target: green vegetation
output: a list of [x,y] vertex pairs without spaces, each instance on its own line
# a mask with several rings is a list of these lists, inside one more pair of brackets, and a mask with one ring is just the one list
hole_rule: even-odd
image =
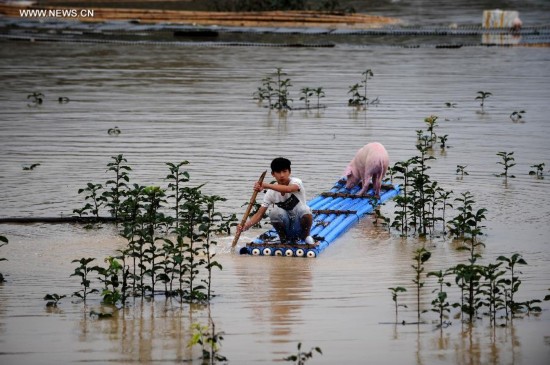
[[116,125],[114,128],[109,128],[108,130],[108,134],[110,135],[117,136],[122,133],[121,132],[121,131]]
[[[394,164],[391,170],[393,178],[404,181],[401,187],[402,193],[394,199],[396,206],[395,218],[391,226],[401,232],[402,236],[407,236],[411,233],[415,235],[424,236],[435,234],[436,222],[442,222],[445,226],[445,220],[444,215],[446,207],[451,206],[448,202],[451,192],[447,191],[440,187],[436,181],[432,181],[427,171],[431,168],[428,164],[434,157],[428,155],[429,146],[424,143],[420,143],[415,146],[420,154],[405,161],[400,161]],[[425,142],[426,138],[421,141]]]
[[322,351],[320,347],[314,347],[310,349],[310,350],[306,352],[301,349],[302,343],[301,345],[301,341],[297,346],[297,353],[284,358],[283,360],[286,361],[292,362],[297,365],[302,365],[306,363],[307,361],[313,357],[314,351],[322,355]]
[[407,308],[407,305],[403,304],[398,304],[398,294],[401,292],[406,292],[407,290],[406,288],[399,286],[397,287],[393,287],[387,288],[391,291],[392,295],[392,300],[394,301],[395,307],[395,320],[397,324],[398,322],[398,308],[401,307]]
[[535,175],[537,178],[542,179],[543,177],[543,172],[545,164],[546,163],[539,163],[541,164],[536,164],[529,166],[535,170],[529,170],[529,175]]
[[27,99],[30,99],[31,103],[29,106],[33,106],[40,105],[42,104],[45,97],[45,96],[43,93],[39,92],[34,92],[28,95],[27,94]]
[[290,78],[284,78],[287,74],[282,71],[282,68],[276,68],[276,75],[277,79],[275,93],[275,102],[273,107],[278,110],[288,110],[292,109],[289,103],[293,101],[289,96],[289,87],[292,86]]
[[429,133],[429,138],[428,140],[430,144],[430,147],[437,140],[437,136],[435,132],[435,128],[437,125],[437,121],[439,117],[435,115],[431,115],[431,116],[425,118],[424,121],[427,125],[427,130]]
[[484,113],[484,110],[485,100],[491,96],[492,94],[491,92],[479,91],[477,92],[478,96],[476,96],[475,100],[480,100],[480,102],[481,112]]
[[434,289],[432,292],[437,294],[436,298],[432,300],[432,311],[439,314],[439,327],[444,327],[447,323],[443,320],[447,318],[450,312],[450,303],[446,300],[448,299],[448,295],[446,291],[444,291],[444,287],[450,287],[451,283],[445,280],[445,277],[452,274],[452,270],[440,270],[427,273],[427,277],[436,277],[437,279],[438,288]]
[[73,293],[73,295],[82,299],[86,302],[87,295],[92,293],[96,293],[99,291],[96,289],[90,289],[91,282],[89,278],[89,274],[94,271],[95,271],[95,267],[90,267],[87,265],[96,259],[92,258],[81,258],[81,259],[71,261],[74,263],[76,262],[80,264],[75,270],[75,272],[70,276],[80,276],[81,280],[82,289]]
[[484,208],[478,209],[474,214],[474,205],[475,201],[472,194],[468,191],[460,194],[460,197],[455,198],[455,202],[458,202],[455,209],[459,212],[454,218],[449,221],[450,229],[450,234],[458,238],[475,240],[476,237],[482,234],[481,229],[484,227],[480,225],[482,221],[486,219],[485,214],[487,210]]
[[47,301],[46,306],[49,307],[57,307],[58,304],[60,300],[66,297],[66,295],[61,295],[54,293],[53,294],[49,294],[45,295],[44,300],[46,300]]
[[267,99],[268,102],[268,107],[271,109],[276,109],[280,111],[293,109],[292,108],[289,103],[291,102],[289,88],[292,86],[290,78],[284,78],[287,74],[283,72],[282,68],[277,68],[275,75],[276,81],[274,81],[273,77],[267,77],[262,80],[262,86],[258,88],[256,92],[253,93],[253,98],[259,101],[260,103]]
[[[425,268],[424,264],[431,258],[431,253],[422,247],[415,250],[413,258],[414,263],[412,267],[414,271],[413,281],[416,291],[417,323],[421,323],[421,313],[428,312],[421,309],[421,290],[427,282],[423,279],[433,277],[437,279],[436,288],[431,291],[436,294],[431,302],[432,306],[431,311],[438,314],[438,327],[443,328],[452,324],[449,320],[453,307],[460,310],[456,318],[460,318],[470,324],[477,320],[482,320],[482,315],[488,317],[491,327],[504,326],[510,321],[522,315],[528,315],[541,312],[540,299],[531,299],[519,302],[514,299],[522,282],[519,277],[518,265],[527,265],[526,261],[517,253],[509,257],[500,256],[492,263],[482,264],[478,262],[481,257],[479,249],[483,244],[473,239],[466,239],[458,249],[466,251],[470,253],[467,263],[461,263],[447,269],[429,272],[424,278],[422,274]],[[397,299],[398,293],[407,291],[406,287],[397,286],[389,289],[392,293],[392,299],[395,303],[396,325],[398,321],[398,307],[408,308],[403,304],[398,304]],[[459,301],[451,302],[453,288],[458,289]],[[446,278],[454,278],[455,286]],[[550,300],[549,294],[543,300]],[[486,307],[486,311],[481,310]]]
[[[471,192],[466,191],[453,198],[452,191],[445,191],[426,173],[430,168],[427,163],[435,158],[426,155],[436,137],[434,130],[438,116],[430,116],[423,121],[428,125],[427,133],[423,130],[417,130],[417,148],[419,155],[408,160],[395,163],[389,170],[391,178],[402,180],[401,194],[394,199],[395,204],[394,219],[390,227],[399,231],[402,237],[415,236],[435,236],[435,222],[443,222],[443,236],[447,235],[446,226],[458,250],[469,253],[467,263],[461,263],[449,268],[428,272],[425,278],[437,278],[436,288],[432,291],[435,295],[431,302],[431,311],[438,314],[438,328],[444,328],[451,324],[449,320],[453,309],[459,309],[458,318],[470,324],[486,315],[492,327],[503,326],[517,316],[541,312],[540,299],[533,299],[517,302],[515,298],[521,283],[516,266],[528,264],[518,253],[514,254],[510,257],[499,256],[495,262],[481,263],[481,251],[486,245],[479,240],[483,233],[487,210],[483,208],[475,208],[475,199]],[[423,247],[415,250],[412,267],[414,271],[413,282],[416,292],[417,319],[420,324],[421,313],[427,312],[421,309],[421,289],[426,283],[422,274],[425,268],[424,264],[430,259],[431,253]],[[507,171],[515,165],[513,152],[498,152],[503,161],[498,163],[504,166],[504,173],[496,176],[510,176]],[[407,290],[405,286],[389,287],[395,306],[396,323],[399,308],[407,305],[397,303],[398,294]],[[542,176],[544,163],[531,166],[530,175]],[[456,214],[452,219],[445,220],[445,207],[453,208]],[[457,165],[456,174],[467,175],[466,165]],[[453,289],[458,290],[458,301],[453,301]],[[543,300],[550,300],[550,296],[546,296]]]
[[312,89],[308,87],[305,87],[301,89],[301,95],[300,100],[304,100],[305,106],[306,109],[310,109],[310,98],[314,95],[313,93],[313,89]]
[[464,176],[465,175],[469,175],[469,173],[465,170],[467,166],[468,165],[457,165],[456,173],[458,174],[460,173],[462,179]]
[[269,109],[273,108],[272,96],[273,98],[275,89],[273,88],[274,82],[272,77],[266,77],[262,79],[262,86],[257,89],[253,94],[254,99],[261,103],[265,100],[267,100]]
[[361,107],[361,106],[365,105],[367,100],[365,96],[361,94],[359,90],[360,90],[361,85],[356,83],[356,84],[350,86],[348,93],[349,94],[351,94],[351,98],[348,101],[348,105],[351,106]]
[[516,177],[514,175],[510,175],[509,176],[508,171],[511,167],[515,166],[514,160],[515,160],[513,156],[514,152],[508,152],[510,153],[503,151],[497,153],[497,156],[500,156],[503,160],[496,163],[502,165],[503,165],[504,171],[504,172],[496,176],[504,176],[505,178],[509,177],[514,178]]
[[40,163],[35,163],[27,166],[23,166],[22,170],[25,171],[31,171],[35,169],[37,167],[41,165]]
[[446,144],[448,137],[448,135],[446,134],[442,136],[438,136],[439,142],[440,140],[440,145],[441,149],[445,149],[446,148]]
[[424,263],[429,260],[431,256],[431,252],[422,247],[416,250],[413,257],[414,264],[410,266],[412,266],[415,272],[415,276],[413,282],[416,287],[417,309],[417,315],[418,321],[420,321],[421,307],[421,289],[425,283],[422,279],[422,274],[425,270]]
[[515,111],[510,114],[509,118],[514,122],[522,122],[523,120],[523,115],[525,112],[525,110],[521,110],[519,111]]
[[86,187],[78,190],[78,194],[85,193],[85,198],[84,198],[87,203],[82,208],[73,210],[73,213],[77,213],[81,217],[85,216],[89,214],[99,219],[100,208],[106,203],[106,199],[100,192],[104,185],[100,184],[87,183]]
[[201,354],[202,364],[208,365],[209,364],[215,364],[219,362],[225,362],[229,360],[226,357],[220,354],[221,343],[223,339],[224,332],[216,332],[215,324],[209,315],[208,325],[204,326],[199,323],[193,323],[192,326],[193,335],[189,343],[190,347],[198,345],[201,346]]
[[99,220],[101,209],[107,209],[116,223],[120,224],[120,233],[127,241],[127,246],[119,251],[119,255],[105,258],[106,267],[88,266],[95,258],[84,258],[72,261],[80,264],[72,275],[81,277],[82,289],[72,294],[86,300],[88,295],[100,291],[92,287],[91,273],[95,274],[102,285],[101,292],[103,303],[115,306],[124,306],[128,297],[144,297],[158,295],[158,285],[164,286],[162,292],[167,297],[178,296],[182,302],[197,303],[208,303],[212,297],[212,276],[214,268],[223,269],[215,259],[214,248],[217,244],[216,237],[220,234],[227,232],[236,220],[235,214],[224,216],[216,210],[217,203],[226,200],[218,196],[205,195],[201,190],[203,185],[192,187],[186,186],[190,179],[188,172],[182,169],[189,162],[167,163],[170,172],[166,177],[168,187],[131,185],[129,174],[132,170],[123,155],[112,156],[113,161],[107,164],[107,171],[115,176],[104,184],[87,183],[87,187],[79,190],[79,194],[85,193],[86,206],[75,211],[80,217],[90,213]]
[[[349,106],[354,106],[358,108],[365,107],[369,104],[369,100],[367,96],[367,84],[369,79],[373,77],[373,73],[371,69],[368,69],[361,74],[365,77],[360,82],[350,86],[349,89],[348,94],[351,94],[351,98],[347,100]],[[361,94],[361,87],[364,91],[364,94]]]
[[[261,80],[262,84],[253,94],[253,99],[258,101],[259,105],[266,101],[269,109],[275,109],[281,111],[287,111],[293,109],[291,105],[292,100],[290,97],[290,87],[293,85],[291,79],[286,77],[288,75],[280,68],[276,68],[275,74],[266,77]],[[320,102],[321,98],[325,97],[325,93],[322,87],[313,88],[311,87],[304,87],[300,89],[300,93],[299,100],[304,100],[304,107],[307,111],[312,108],[311,99],[315,97],[317,102],[315,107],[319,110],[322,106]]]
[[[0,247],[2,247],[8,244],[9,240],[4,236],[0,235]],[[0,273],[0,283],[1,283],[5,281],[4,277],[2,273]],[[0,261],[7,261],[7,259],[3,257],[0,257]]]
[[311,98],[315,96],[317,100],[316,107],[317,109],[321,109],[320,98],[325,97],[325,94],[322,87],[314,88],[312,88],[306,87],[301,89],[301,93],[300,100],[304,100],[305,105],[305,109],[311,109]]
[[313,91],[314,94],[317,98],[317,109],[320,109],[321,105],[320,102],[320,98],[325,97],[325,93],[322,87],[317,87],[319,88],[314,88]]

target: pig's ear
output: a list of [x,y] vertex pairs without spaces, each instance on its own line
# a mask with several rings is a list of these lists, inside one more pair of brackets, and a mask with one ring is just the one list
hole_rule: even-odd
[[352,170],[351,165],[348,165],[344,172],[344,176],[348,177],[352,175]]

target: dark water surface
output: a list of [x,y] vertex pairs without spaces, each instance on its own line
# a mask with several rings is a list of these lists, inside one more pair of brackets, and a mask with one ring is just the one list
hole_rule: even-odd
[[[76,191],[88,182],[104,183],[106,166],[111,156],[123,153],[132,167],[132,181],[143,184],[166,186],[167,163],[188,160],[192,184],[206,183],[203,192],[228,198],[221,210],[242,214],[242,204],[249,200],[252,183],[275,156],[284,155],[293,161],[293,174],[304,180],[309,198],[332,187],[357,149],[369,141],[380,141],[387,147],[393,164],[416,155],[416,130],[425,128],[424,117],[439,115],[438,135],[448,134],[448,150],[435,149],[430,176],[456,195],[467,190],[473,193],[477,207],[488,209],[482,262],[492,262],[500,255],[522,254],[529,265],[521,268],[522,285],[517,300],[541,299],[548,293],[550,273],[550,205],[549,180],[527,175],[533,164],[550,164],[550,105],[550,51],[546,48],[515,47],[509,48],[468,47],[457,49],[337,46],[331,49],[238,47],[222,48],[4,42],[0,43],[0,217],[69,215],[84,202]],[[215,296],[210,309],[217,329],[226,333],[221,352],[234,364],[272,363],[294,352],[297,342],[322,348],[323,356],[314,355],[311,364],[545,364],[550,354],[550,318],[547,301],[542,314],[515,319],[513,325],[491,329],[486,317],[470,328],[453,318],[451,327],[436,330],[436,314],[423,313],[424,325],[384,325],[395,320],[389,286],[407,286],[399,318],[413,323],[416,319],[412,264],[412,252],[423,244],[433,253],[425,271],[443,269],[467,260],[467,254],[456,250],[450,239],[438,238],[422,242],[415,238],[405,240],[374,225],[367,217],[315,259],[250,257],[229,253],[231,237],[222,237],[217,257],[224,269],[214,275]],[[35,224],[29,225],[1,224],[0,233],[11,241],[0,249],[0,270],[8,281],[0,286],[0,364],[108,363],[176,363],[200,355],[187,347],[192,323],[206,321],[207,310],[158,299],[151,302],[137,300],[110,320],[91,319],[88,312],[102,308],[96,296],[86,307],[66,297],[57,310],[45,309],[44,294],[70,294],[79,288],[71,260],[96,256],[98,263],[126,244],[113,227],[85,232],[80,226]],[[328,107],[319,111],[294,110],[283,116],[255,104],[251,93],[279,66],[292,81],[291,96],[298,107],[301,87],[323,87],[327,96],[320,101]],[[369,82],[369,98],[379,98],[380,104],[361,112],[347,106],[349,86],[361,81],[361,73],[370,67],[375,75]],[[517,178],[496,177],[502,170],[497,152],[514,152],[516,165],[510,170]],[[423,291],[423,308],[429,309],[436,283],[430,278]],[[46,94],[44,104],[30,107],[26,96],[34,91]],[[482,114],[476,97],[479,90],[491,92]],[[523,123],[513,123],[508,116],[516,110],[525,110]],[[467,165],[468,176],[461,178],[455,173],[457,165]],[[119,136],[108,135],[107,130],[116,126],[123,132]],[[261,231],[248,231],[241,240],[241,244]],[[390,203],[381,210],[390,217],[394,208]],[[40,162],[34,171],[24,171],[21,167]],[[67,105],[56,102],[62,95],[71,98]],[[445,107],[446,102],[457,103],[455,108]]]

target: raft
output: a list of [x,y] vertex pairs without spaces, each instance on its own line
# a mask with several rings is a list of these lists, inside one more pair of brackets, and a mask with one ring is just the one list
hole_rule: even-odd
[[393,198],[399,194],[400,189],[399,185],[383,185],[379,199],[374,199],[372,186],[363,197],[356,195],[360,187],[349,189],[345,188],[345,179],[340,179],[330,191],[319,194],[307,203],[313,214],[313,222],[310,235],[315,239],[315,244],[307,244],[302,241],[290,244],[282,244],[274,228],[263,233],[241,248],[240,253],[244,255],[265,256],[308,257],[310,258],[317,257],[321,252],[366,215],[373,211],[375,207]]

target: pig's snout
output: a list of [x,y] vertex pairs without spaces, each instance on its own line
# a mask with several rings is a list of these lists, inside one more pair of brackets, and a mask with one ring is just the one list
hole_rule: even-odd
[[347,189],[350,189],[353,188],[356,184],[357,186],[358,178],[352,175],[348,175],[347,177],[346,186]]

